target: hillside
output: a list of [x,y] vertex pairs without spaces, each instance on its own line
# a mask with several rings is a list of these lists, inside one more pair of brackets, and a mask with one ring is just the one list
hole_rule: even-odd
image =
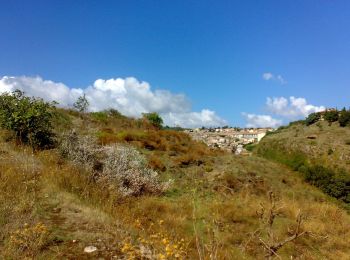
[[342,200],[349,203],[350,199],[349,195],[350,191],[350,126],[340,127],[338,121],[331,124],[325,121],[320,121],[308,126],[301,122],[297,122],[287,127],[283,127],[265,137],[259,144],[255,153],[266,158],[285,164],[293,169],[302,173],[306,180],[318,186],[329,194]]
[[[114,111],[82,114],[71,110],[59,110],[53,124],[57,140],[54,148],[33,151],[28,145],[17,142],[9,131],[1,130],[0,173],[0,256],[9,259],[96,259],[101,258],[136,259],[261,259],[273,257],[307,259],[346,259],[350,254],[350,231],[345,227],[350,226],[350,216],[344,208],[318,189],[304,182],[302,178],[287,167],[255,156],[236,156],[217,150],[209,149],[206,145],[192,140],[186,133],[170,130],[159,130],[144,119],[130,119]],[[116,169],[127,159],[132,161],[125,170],[140,179],[127,179],[122,183],[114,181],[112,172],[105,169]],[[289,134],[292,128],[265,138],[263,144]],[[146,169],[150,172],[158,171],[158,176],[149,175],[140,175]],[[112,158],[122,158],[117,163],[107,161]],[[305,128],[303,135],[316,134]],[[311,141],[327,141],[325,136]],[[342,152],[334,149],[334,159]],[[128,193],[120,189],[120,185],[129,188]],[[92,245],[90,254],[83,250]],[[143,155],[146,159],[146,164],[141,164]],[[346,143],[340,147],[349,149]],[[132,154],[132,158],[128,158],[128,152]],[[324,132],[313,127],[314,131]],[[116,153],[109,157],[111,151]]]

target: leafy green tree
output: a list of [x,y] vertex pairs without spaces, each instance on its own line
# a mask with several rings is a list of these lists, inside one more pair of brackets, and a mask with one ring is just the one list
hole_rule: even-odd
[[52,120],[55,114],[55,102],[50,103],[46,102],[39,98],[29,97],[25,96],[23,91],[17,90],[13,92],[0,95],[0,126],[5,129],[9,130],[14,133],[15,138],[23,143],[26,143],[31,145],[33,149],[42,148],[47,148],[53,146],[54,142],[53,136],[54,138]]
[[349,124],[350,124],[350,111],[345,109],[344,107],[340,113],[339,119],[338,120],[341,127],[345,127],[346,126]]
[[154,112],[150,113],[145,113],[144,112],[143,117],[147,120],[154,126],[158,128],[161,128],[163,123],[163,120],[158,113]]
[[305,120],[305,124],[308,126],[313,124],[320,120],[321,116],[320,113],[311,113]]
[[339,111],[337,110],[327,110],[324,115],[324,118],[330,125],[334,122],[338,121],[339,117]]
[[73,107],[77,110],[82,113],[85,113],[87,110],[89,106],[89,103],[87,99],[85,94],[81,95],[83,96],[78,97],[77,101],[73,104]]

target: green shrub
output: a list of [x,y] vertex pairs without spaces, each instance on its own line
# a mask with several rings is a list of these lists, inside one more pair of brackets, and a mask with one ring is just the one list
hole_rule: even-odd
[[319,121],[321,116],[320,113],[311,113],[305,120],[305,124],[308,126],[313,124]]
[[311,165],[307,160],[307,156],[301,152],[295,151],[287,151],[281,146],[274,142],[267,143],[260,143],[256,150],[259,155],[268,159],[284,164],[301,173],[305,181],[321,189],[325,193],[329,195],[350,204],[350,174],[342,170],[336,172],[333,170],[320,165]]
[[350,175],[343,171],[336,172],[333,170],[319,165],[315,165],[304,168],[302,172],[305,180],[310,183],[321,189],[322,191],[331,196],[341,200],[347,203],[350,203],[350,195],[349,197],[350,189]]
[[161,128],[163,123],[163,120],[158,113],[154,112],[150,113],[145,113],[144,112],[143,117],[147,120],[154,126],[158,128]]
[[324,119],[330,124],[334,122],[338,121],[339,117],[339,113],[338,110],[327,110],[324,115]]
[[339,119],[338,122],[339,120],[339,125],[342,127],[344,127],[350,124],[350,111],[345,109],[344,107],[343,109],[340,113]]
[[25,96],[23,92],[19,90],[15,90],[14,92],[0,95],[0,124],[2,128],[9,130],[14,133],[15,138],[22,143],[30,144],[33,149],[42,148],[47,148],[52,147],[54,143],[54,139],[52,120],[55,114],[55,103],[48,103],[39,98],[29,97]]

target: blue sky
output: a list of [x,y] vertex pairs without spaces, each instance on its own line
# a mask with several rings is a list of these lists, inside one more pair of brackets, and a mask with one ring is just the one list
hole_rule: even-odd
[[[210,110],[231,125],[243,125],[262,126],[263,122],[275,119],[276,126],[325,107],[349,106],[350,86],[350,1],[303,1],[299,0],[281,1],[124,1],[62,1],[0,1],[0,77],[8,76],[33,78],[37,76],[55,83],[61,82],[70,88],[85,89],[94,84],[97,79],[111,79],[132,77],[149,83],[153,92],[157,89],[169,90],[173,95],[183,93],[193,106],[188,112]],[[159,106],[160,112],[176,114],[182,113]],[[248,114],[256,116],[264,115],[272,117],[254,121]],[[2,85],[15,84],[6,80],[2,79]],[[179,115],[183,118],[177,122],[182,122],[187,115]],[[304,99],[291,100],[291,96]],[[24,84],[35,84],[28,81]]]

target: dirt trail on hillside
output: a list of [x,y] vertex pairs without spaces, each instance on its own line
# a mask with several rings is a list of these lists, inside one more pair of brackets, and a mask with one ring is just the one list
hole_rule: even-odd
[[[57,193],[52,192],[45,195],[44,204],[46,218],[45,221],[52,230],[55,240],[56,245],[50,247],[50,251],[53,251],[57,258],[62,259],[104,259],[119,258],[118,255],[120,255],[118,243],[120,243],[122,235],[126,233],[120,227],[118,223],[113,222],[111,218],[99,210],[83,205],[75,197],[68,193],[61,192]],[[84,252],[84,248],[89,246],[96,247],[97,251],[90,253]]]

